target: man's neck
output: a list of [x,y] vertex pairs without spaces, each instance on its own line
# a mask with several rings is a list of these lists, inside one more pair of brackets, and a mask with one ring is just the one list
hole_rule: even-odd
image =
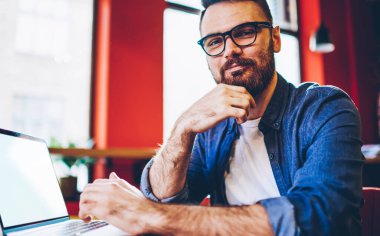
[[267,88],[259,95],[255,97],[254,98],[254,99],[256,103],[256,107],[249,110],[249,113],[248,120],[253,120],[262,117],[272,97],[276,87],[278,78],[277,73],[276,71],[273,77],[273,78]]

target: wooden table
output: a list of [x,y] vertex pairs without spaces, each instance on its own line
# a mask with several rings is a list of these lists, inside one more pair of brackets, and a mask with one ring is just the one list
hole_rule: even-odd
[[134,159],[141,159],[145,160],[149,159],[154,156],[156,152],[156,148],[119,148],[99,149],[95,149],[73,148],[49,148],[50,154],[55,154],[67,156],[79,157],[83,157],[87,156],[95,158],[100,158],[109,157],[113,158]]

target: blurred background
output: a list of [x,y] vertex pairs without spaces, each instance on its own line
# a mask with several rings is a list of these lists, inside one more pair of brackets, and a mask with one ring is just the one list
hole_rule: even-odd
[[[131,0],[0,0],[0,127],[32,135],[45,139],[55,156],[57,172],[63,177],[71,176],[78,177],[76,193],[67,198],[75,201],[77,195],[86,183],[94,178],[106,177],[110,171],[116,171],[120,176],[137,185],[143,166],[169,134],[172,126],[180,114],[215,85],[207,66],[204,52],[195,42],[200,38],[198,29],[199,15],[202,8],[199,0],[151,0],[147,1]],[[365,144],[378,144],[380,140],[379,132],[380,116],[380,0],[268,0],[276,24],[281,27],[282,51],[276,55],[276,69],[289,81],[297,85],[303,82],[311,81],[340,87],[350,95],[360,112],[362,120],[362,139]],[[379,145],[368,146],[366,164],[364,172],[366,186],[380,186],[380,162],[378,158]]]

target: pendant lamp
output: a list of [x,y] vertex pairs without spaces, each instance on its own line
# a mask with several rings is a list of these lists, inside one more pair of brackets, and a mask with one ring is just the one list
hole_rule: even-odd
[[311,36],[310,40],[310,44],[309,46],[311,51],[315,52],[324,53],[329,53],[333,51],[334,51],[335,47],[331,40],[331,38],[328,30],[322,21],[321,24],[316,32]]

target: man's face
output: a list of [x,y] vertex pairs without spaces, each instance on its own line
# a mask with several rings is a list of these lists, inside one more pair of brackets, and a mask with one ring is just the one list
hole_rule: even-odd
[[[238,46],[234,44],[230,38],[226,39],[225,51],[219,56],[207,56],[209,68],[214,78],[217,83],[223,83],[231,85],[243,86],[254,96],[261,94],[266,88],[271,81],[275,72],[274,57],[273,53],[280,51],[279,29],[260,28],[257,34],[256,40],[254,44],[247,46]],[[202,37],[214,33],[223,33],[242,23],[257,21],[268,21],[260,7],[255,2],[249,1],[243,1],[239,2],[221,2],[213,5],[208,8],[203,18],[201,26],[201,31]]]

